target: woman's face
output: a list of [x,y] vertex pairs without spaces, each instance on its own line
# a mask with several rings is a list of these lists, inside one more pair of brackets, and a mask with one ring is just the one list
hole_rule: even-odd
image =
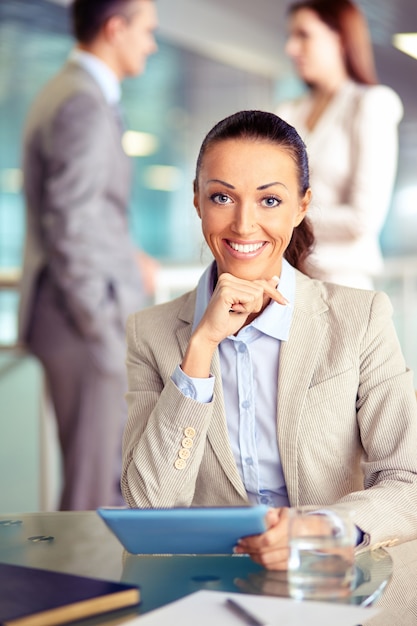
[[247,139],[228,139],[215,144],[208,149],[204,156],[198,179],[198,185],[193,202],[202,221],[203,234],[217,262],[219,274],[226,272],[245,280],[268,279],[281,273],[282,257],[290,241],[293,230],[304,218],[310,199],[310,190],[303,199],[299,196],[296,164],[291,155],[284,149],[270,142]]
[[308,84],[315,86],[332,79],[336,72],[345,72],[344,54],[339,34],[326,25],[313,10],[302,8],[291,15],[289,22],[289,32],[285,51],[292,60],[299,77]]

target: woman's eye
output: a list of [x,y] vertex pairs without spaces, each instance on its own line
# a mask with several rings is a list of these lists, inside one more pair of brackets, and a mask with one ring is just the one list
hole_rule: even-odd
[[268,208],[273,208],[280,205],[281,204],[281,200],[273,196],[269,196],[271,197],[264,198],[262,201],[262,205],[267,207]]
[[229,196],[225,194],[216,193],[211,196],[211,200],[218,204],[227,204],[232,201],[231,200]]

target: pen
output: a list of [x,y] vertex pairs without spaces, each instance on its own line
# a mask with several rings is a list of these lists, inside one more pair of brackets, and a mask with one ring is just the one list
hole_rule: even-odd
[[227,598],[226,603],[229,608],[233,610],[233,612],[245,621],[248,626],[269,626],[268,623],[263,621],[246,608],[233,599],[231,598]]

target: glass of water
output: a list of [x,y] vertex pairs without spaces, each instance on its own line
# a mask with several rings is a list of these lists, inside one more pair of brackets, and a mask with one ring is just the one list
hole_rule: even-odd
[[347,512],[339,513],[312,507],[290,508],[289,529],[289,544],[290,554],[288,568],[288,580],[290,596],[296,599],[307,599],[328,600],[348,597],[354,585],[355,573],[354,556],[357,534],[356,528],[352,519],[352,513]]

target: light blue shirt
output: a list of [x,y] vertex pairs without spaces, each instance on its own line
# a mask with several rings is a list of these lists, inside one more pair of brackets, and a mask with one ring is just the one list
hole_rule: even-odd
[[97,56],[75,47],[70,53],[69,60],[79,65],[84,69],[95,79],[103,93],[109,105],[115,105],[120,101],[121,95],[121,90],[120,83],[115,73],[100,59]]
[[[277,387],[279,364],[280,342],[288,340],[295,296],[295,270],[284,260],[278,289],[289,302],[287,307],[271,301],[264,311],[250,324],[239,331],[236,336],[229,336],[220,343],[219,350],[227,423],[232,451],[249,499],[254,504],[261,503],[276,507],[289,505],[288,497],[280,459],[277,438]],[[173,375],[173,381],[182,392],[200,402],[210,402],[213,396],[214,377],[203,379],[189,378],[178,366]],[[216,267],[214,262],[204,273],[198,284],[193,330],[200,321],[213,292]]]

